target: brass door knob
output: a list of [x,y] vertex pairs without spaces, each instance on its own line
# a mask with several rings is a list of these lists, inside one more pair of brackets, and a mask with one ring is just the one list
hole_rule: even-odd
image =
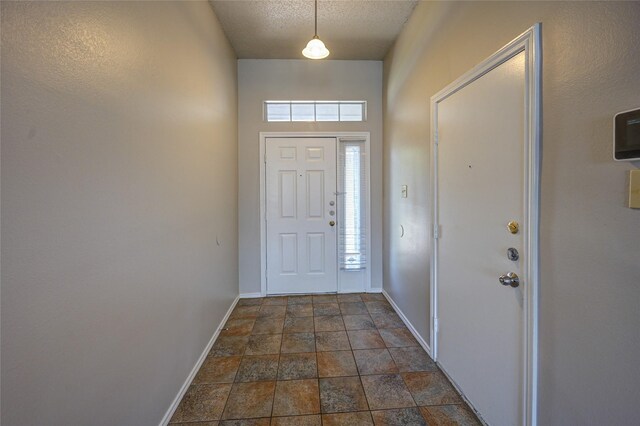
[[334,222],[333,220],[329,222],[329,225],[333,227],[334,225],[335,227],[335,220]]
[[507,225],[507,227],[510,233],[513,234],[517,234],[519,231],[519,226],[518,222],[514,221],[510,221]]

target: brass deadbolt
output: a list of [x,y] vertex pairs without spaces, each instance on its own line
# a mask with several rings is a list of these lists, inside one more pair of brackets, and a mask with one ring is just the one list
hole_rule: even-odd
[[512,221],[508,223],[507,226],[508,229],[511,234],[517,234],[519,231],[519,226],[518,222],[514,221]]

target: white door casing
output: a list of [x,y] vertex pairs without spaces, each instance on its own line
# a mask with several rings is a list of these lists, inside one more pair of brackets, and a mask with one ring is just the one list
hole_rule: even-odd
[[[537,304],[539,124],[539,27],[535,26],[432,98],[434,196],[434,247],[432,281],[434,355],[441,367],[489,425],[536,425]],[[516,272],[522,283],[516,288],[501,286],[497,277],[508,272]],[[514,219],[521,225],[519,233],[511,234],[505,225]],[[516,248],[521,256],[518,261],[508,260],[508,247]]]
[[266,182],[267,294],[336,292],[337,288],[336,201],[336,138],[266,138]]

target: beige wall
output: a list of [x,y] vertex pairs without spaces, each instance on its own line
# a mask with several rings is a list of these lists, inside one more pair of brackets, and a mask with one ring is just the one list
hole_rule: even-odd
[[207,2],[2,2],[1,146],[2,164],[2,425],[158,425],[237,293],[237,133],[236,58]]
[[[260,194],[259,159],[260,153],[259,132],[289,132],[320,131],[324,132],[367,131],[371,133],[371,163],[372,287],[380,288],[382,280],[382,81],[382,61],[338,61],[284,60],[238,60],[239,107],[238,122],[239,182],[239,235],[240,293],[260,293]],[[366,122],[356,123],[268,123],[263,121],[263,104],[264,100],[366,100],[368,104],[368,117]]]
[[[640,167],[638,163],[616,163],[611,159],[613,114],[640,106],[640,3],[544,2],[487,2],[443,3],[421,2],[385,61],[385,111],[384,134],[385,211],[384,286],[426,339],[428,335],[430,229],[429,100],[432,95],[537,22],[542,22],[543,46],[543,161],[542,165],[539,425],[634,425],[640,417],[640,370],[637,363],[640,356],[640,211],[626,208],[628,170]],[[409,199],[400,200],[398,188],[403,183],[409,184]],[[399,224],[404,224],[406,236],[399,239]]]

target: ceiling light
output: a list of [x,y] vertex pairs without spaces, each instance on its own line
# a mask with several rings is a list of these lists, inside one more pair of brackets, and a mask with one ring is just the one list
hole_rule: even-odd
[[306,57],[310,59],[321,59],[326,58],[331,53],[320,39],[317,34],[317,0],[315,0],[315,29],[314,36],[308,43],[301,53]]

